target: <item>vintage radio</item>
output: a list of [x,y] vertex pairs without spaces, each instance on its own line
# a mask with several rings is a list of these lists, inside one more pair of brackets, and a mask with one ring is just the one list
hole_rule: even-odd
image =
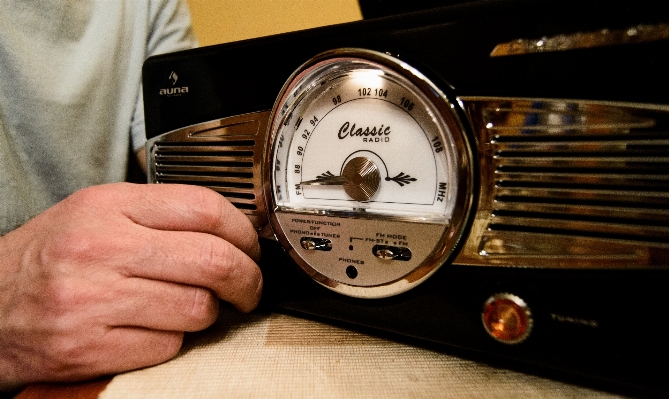
[[500,1],[470,3],[150,57],[143,67],[149,182],[203,185],[219,192],[248,215],[262,235],[265,301],[276,308],[368,328],[528,366],[530,370],[551,370],[642,392],[664,393],[669,351],[663,326],[669,307],[669,93],[669,17],[657,3],[636,1],[605,7],[598,2]]

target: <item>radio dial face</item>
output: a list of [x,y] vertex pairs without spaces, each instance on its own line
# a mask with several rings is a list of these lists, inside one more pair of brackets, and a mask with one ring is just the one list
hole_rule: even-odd
[[416,70],[395,58],[379,53],[363,50],[339,50],[320,55],[297,71],[284,88],[273,110],[268,155],[272,226],[278,237],[300,266],[316,280],[329,288],[347,295],[372,298],[394,295],[417,285],[434,272],[444,261],[461,235],[471,202],[470,193],[471,179],[469,147],[454,108],[439,89]]

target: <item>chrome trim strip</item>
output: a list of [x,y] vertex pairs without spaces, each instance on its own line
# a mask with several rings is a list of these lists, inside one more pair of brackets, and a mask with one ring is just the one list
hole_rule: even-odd
[[598,31],[570,33],[536,39],[525,39],[521,38],[504,43],[497,44],[490,54],[490,57],[496,57],[531,54],[536,53],[564,51],[578,49],[584,49],[607,46],[642,43],[664,40],[669,39],[669,24],[662,23],[654,25],[638,25],[629,27],[625,29],[602,29]]

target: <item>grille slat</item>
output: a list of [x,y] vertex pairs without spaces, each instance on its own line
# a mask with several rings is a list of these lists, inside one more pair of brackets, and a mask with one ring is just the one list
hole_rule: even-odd
[[204,176],[177,174],[172,175],[162,174],[157,176],[157,181],[161,183],[176,182],[184,184],[194,184],[201,185],[210,184],[218,186],[246,188],[253,188],[254,186],[253,182],[249,179],[243,178],[227,177],[218,175]]
[[512,203],[500,203],[495,211],[494,215],[498,216],[503,215],[527,215],[531,214],[536,215],[560,215],[561,219],[575,218],[584,219],[589,219],[596,218],[601,221],[610,222],[616,220],[619,222],[632,224],[645,223],[649,223],[652,225],[665,226],[669,229],[669,209],[663,209],[628,208],[617,207],[613,213],[610,207],[605,206],[557,204],[552,203],[546,204],[510,202]]
[[633,241],[647,243],[655,245],[659,244],[669,249],[669,230],[653,227],[639,227],[627,225],[618,225],[599,223],[588,223],[569,221],[562,221],[555,219],[535,219],[509,218],[492,224],[488,227],[493,231],[506,231],[512,233],[532,233],[546,235],[563,235],[605,239],[610,240]]
[[185,165],[213,165],[237,167],[253,167],[253,156],[205,156],[197,155],[199,156],[183,155],[171,155],[157,154],[156,159],[156,164]]
[[548,157],[559,156],[566,156],[572,158],[579,158],[584,156],[603,157],[609,157],[613,154],[619,154],[625,156],[630,156],[635,155],[646,156],[656,154],[662,155],[666,158],[669,157],[669,140],[661,139],[656,140],[600,141],[595,142],[589,141],[555,142],[527,142],[517,141],[513,144],[509,143],[495,143],[500,157],[525,156],[532,153],[543,154]]
[[[161,143],[162,153],[167,154],[201,154],[220,153],[222,150],[234,152],[241,152],[252,151],[256,143],[256,139],[244,140],[237,140],[226,138],[207,138],[206,140],[201,138],[191,138],[191,140],[184,142],[173,141],[168,143]],[[220,143],[225,143],[225,147],[221,147]]]
[[606,174],[553,173],[515,172],[513,173],[498,173],[497,177],[500,187],[524,186],[522,184],[534,184],[541,187],[548,188],[556,186],[561,186],[572,187],[576,189],[586,186],[597,187],[609,187],[615,190],[620,190],[620,187],[633,188],[637,191],[643,191],[644,188],[649,191],[669,191],[669,175],[632,175]]
[[534,230],[538,228],[552,229],[556,228],[564,230],[579,231],[604,232],[608,233],[617,232],[624,234],[633,234],[639,236],[665,236],[669,242],[669,228],[661,220],[655,219],[625,218],[597,215],[585,215],[580,213],[556,216],[556,214],[549,214],[538,212],[496,210],[494,214],[494,220],[491,224],[491,228],[499,230],[495,225],[520,226],[526,226]]
[[253,178],[253,168],[244,168],[225,166],[193,165],[182,165],[156,164],[156,171],[159,176],[165,175],[166,176],[178,174],[196,176],[208,176],[213,175],[217,176],[234,177],[249,179]]
[[544,168],[551,168],[578,169],[596,172],[606,169],[611,170],[627,170],[631,172],[640,171],[645,174],[652,175],[667,174],[666,168],[669,164],[659,159],[655,159],[656,162],[642,162],[638,159],[629,160],[609,159],[604,162],[600,159],[576,158],[535,158],[527,157],[525,158],[505,159],[503,163],[499,162],[495,165],[497,171],[502,171],[508,168],[530,168],[535,169]]
[[501,187],[495,190],[495,197],[497,202],[502,201],[526,201],[541,200],[545,202],[552,201],[557,204],[565,203],[565,201],[576,199],[593,202],[603,202],[608,203],[610,207],[616,208],[618,203],[624,203],[647,204],[654,207],[659,206],[666,207],[669,197],[666,192],[641,192],[633,190],[610,190],[586,188],[582,190],[555,188],[533,188],[529,187],[521,188],[503,188]]
[[618,197],[628,196],[630,192],[634,192],[640,199],[661,197],[669,199],[669,195],[662,184],[651,186],[642,186],[634,185],[620,186],[597,184],[571,184],[557,183],[551,184],[544,182],[529,181],[527,182],[505,182],[501,181],[496,183],[500,193],[509,194],[516,196],[526,195],[533,196],[535,191],[543,194],[548,193],[554,193],[557,201],[558,196],[600,196],[604,195]]

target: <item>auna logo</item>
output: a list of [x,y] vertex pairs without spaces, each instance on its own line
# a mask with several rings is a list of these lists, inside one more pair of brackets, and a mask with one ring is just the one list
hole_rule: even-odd
[[[159,95],[164,96],[179,96],[188,93],[188,86],[181,86],[183,87],[161,88],[159,91]],[[178,78],[177,72],[172,71],[168,77],[172,84],[172,87],[176,85]]]
[[177,74],[173,71],[172,71],[168,78],[169,79],[172,81],[173,86],[175,85],[178,79],[178,78]]

